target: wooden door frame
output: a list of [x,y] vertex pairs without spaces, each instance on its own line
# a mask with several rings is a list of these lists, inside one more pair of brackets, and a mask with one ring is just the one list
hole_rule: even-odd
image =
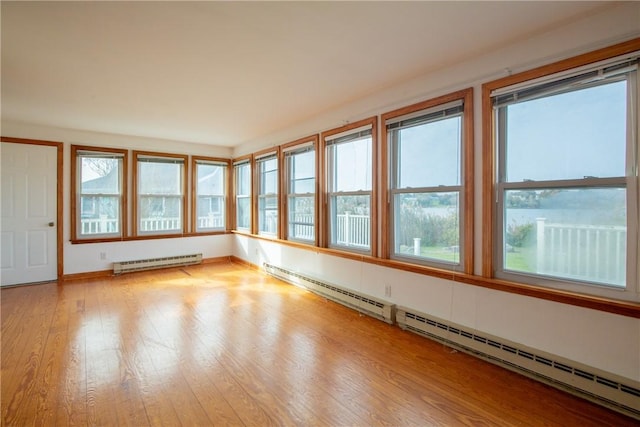
[[4,142],[22,144],[27,144],[45,146],[56,147],[57,151],[56,180],[56,235],[57,257],[57,280],[61,281],[63,274],[64,259],[63,256],[63,172],[63,142],[39,140],[19,138],[0,136],[0,141]]

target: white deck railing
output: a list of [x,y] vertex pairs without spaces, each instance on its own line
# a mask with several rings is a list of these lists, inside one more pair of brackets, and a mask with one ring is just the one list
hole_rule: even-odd
[[180,218],[151,218],[147,219],[142,219],[140,222],[140,231],[145,232],[152,231],[179,230],[181,227],[181,222]]
[[[81,219],[81,235],[118,233],[118,219],[109,219],[103,218]],[[180,218],[147,218],[140,221],[140,231],[144,232],[149,231],[176,230],[180,229]],[[219,215],[197,217],[197,223],[198,229],[209,228],[219,228],[224,227],[223,217]]]
[[106,216],[100,218],[84,219],[81,220],[81,235],[104,234],[116,233],[120,230],[118,229],[119,221],[116,219],[107,219]]
[[225,228],[224,219],[221,215],[209,215],[207,216],[197,217],[197,229],[212,228]]
[[[370,244],[370,217],[367,215],[354,215],[348,213],[337,216],[336,221],[335,239],[335,243],[339,245],[362,248],[368,248]],[[307,214],[296,215],[294,220],[290,225],[290,237],[311,240],[314,238],[314,234],[313,215]],[[265,215],[265,224],[261,225],[261,232],[275,234],[277,229],[277,216]]]
[[289,223],[289,237],[291,238],[305,240],[313,240],[315,237],[314,214],[296,214],[294,220],[294,221]]
[[546,223],[545,218],[538,218],[536,231],[537,273],[551,275],[573,279],[598,282],[619,285],[624,285],[626,278],[626,244],[627,232],[625,226],[607,226],[556,224]]
[[[337,215],[335,235],[337,244],[341,245],[365,248],[370,246],[370,218],[366,215],[353,215],[348,213],[341,215]],[[81,224],[81,235],[118,233],[118,219],[97,218],[99,219],[82,219]],[[148,218],[140,221],[140,231],[145,232],[149,231],[176,230],[180,228],[180,218]],[[313,215],[297,215],[293,227],[294,237],[302,239],[314,239],[314,232]],[[197,219],[198,228],[209,228],[224,227],[223,218],[219,216],[204,216]],[[264,232],[275,233],[277,228],[277,217],[269,215],[266,222]]]
[[353,215],[349,213],[342,215],[337,215],[336,222],[336,228],[335,232],[336,244],[341,245],[364,248],[368,248],[370,244],[370,217],[367,215]]

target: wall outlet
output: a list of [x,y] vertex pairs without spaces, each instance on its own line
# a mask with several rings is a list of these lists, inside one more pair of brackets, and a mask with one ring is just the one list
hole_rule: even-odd
[[100,252],[99,256],[100,260],[105,260],[107,259],[107,255],[106,252]]
[[385,297],[391,297],[392,295],[392,286],[388,284],[386,285],[385,286]]

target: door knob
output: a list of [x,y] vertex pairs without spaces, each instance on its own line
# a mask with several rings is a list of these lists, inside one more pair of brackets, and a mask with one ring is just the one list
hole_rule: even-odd
[[48,225],[50,227],[54,227],[55,225],[55,223],[53,222],[49,222]]

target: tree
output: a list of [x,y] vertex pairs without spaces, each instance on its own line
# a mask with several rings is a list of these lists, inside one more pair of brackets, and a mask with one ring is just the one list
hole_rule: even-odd
[[101,177],[107,176],[117,165],[117,160],[108,158],[85,157],[81,160],[83,160],[83,166],[87,167]]
[[532,233],[534,229],[534,223],[527,223],[519,225],[514,222],[507,227],[506,239],[506,243],[514,247],[523,247],[527,243],[531,243]]
[[423,246],[454,246],[459,244],[459,226],[457,213],[453,210],[445,215],[426,214],[420,204],[417,200],[407,200],[401,205],[399,227],[398,233],[396,236],[397,241],[400,245],[413,246],[413,238],[421,238]]

